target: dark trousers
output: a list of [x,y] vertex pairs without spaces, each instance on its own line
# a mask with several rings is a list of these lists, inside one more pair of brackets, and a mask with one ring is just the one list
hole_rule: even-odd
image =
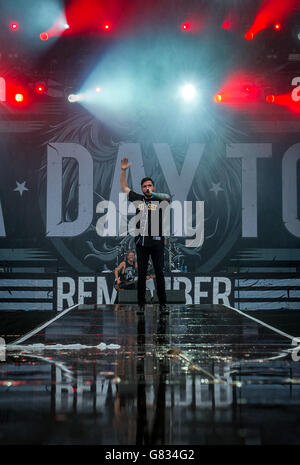
[[166,300],[165,283],[163,271],[164,263],[164,241],[158,241],[152,246],[141,246],[138,244],[136,244],[137,259],[138,269],[138,283],[137,287],[138,299],[138,305],[145,305],[146,281],[147,272],[148,268],[149,258],[151,256],[156,278],[156,283],[158,299],[160,304],[165,304]]

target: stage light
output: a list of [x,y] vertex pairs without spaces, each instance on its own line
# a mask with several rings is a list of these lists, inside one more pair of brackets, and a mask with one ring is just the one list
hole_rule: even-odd
[[190,30],[191,28],[191,24],[189,23],[184,23],[181,25],[181,29],[184,31]]
[[16,93],[18,94],[15,94],[15,100],[17,103],[21,103],[24,99],[24,95],[20,93]]
[[42,94],[46,92],[46,87],[43,83],[39,83],[35,85],[35,90],[38,94]]
[[195,86],[192,84],[185,84],[181,89],[180,93],[182,98],[186,101],[191,101],[195,98],[197,93],[196,90]]
[[101,92],[101,87],[97,86],[95,89],[96,92],[99,93]]
[[48,39],[48,34],[46,32],[42,32],[40,35],[40,39],[43,41],[49,40]]
[[275,95],[271,94],[268,94],[266,97],[266,102],[269,103],[274,103],[275,101]]
[[68,101],[71,103],[75,103],[83,100],[83,95],[81,94],[70,94],[68,97]]
[[10,26],[12,30],[17,30],[18,28],[18,23],[14,22],[10,24],[12,25]]
[[222,99],[222,94],[216,94],[214,97],[214,101],[217,103],[221,103]]
[[107,32],[110,32],[111,30],[111,24],[109,23],[105,23],[103,26],[103,30]]
[[226,18],[223,23],[222,25],[222,29],[231,29],[233,25],[232,19],[228,18]]
[[64,25],[64,29],[69,29],[70,28],[69,24],[65,23]]
[[254,36],[253,32],[248,31],[245,35],[245,37],[244,35],[245,39],[249,41],[253,39],[254,37]]
[[275,31],[279,31],[281,28],[281,24],[279,23],[275,23],[277,24],[274,24],[273,28]]

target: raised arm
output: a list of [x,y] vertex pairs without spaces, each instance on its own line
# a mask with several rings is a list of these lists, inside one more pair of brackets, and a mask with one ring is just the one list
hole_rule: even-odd
[[127,182],[126,171],[131,165],[132,164],[128,163],[128,158],[123,158],[121,161],[121,169],[120,186],[122,191],[128,195],[131,189],[128,186]]

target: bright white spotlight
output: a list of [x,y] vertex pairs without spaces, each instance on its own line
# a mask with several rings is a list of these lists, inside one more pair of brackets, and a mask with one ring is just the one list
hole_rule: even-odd
[[71,94],[68,96],[68,100],[71,104],[72,103],[78,102],[83,100],[83,95],[81,94]]
[[195,86],[192,84],[185,84],[181,89],[180,93],[182,98],[186,101],[191,101],[195,99],[197,95],[197,92]]

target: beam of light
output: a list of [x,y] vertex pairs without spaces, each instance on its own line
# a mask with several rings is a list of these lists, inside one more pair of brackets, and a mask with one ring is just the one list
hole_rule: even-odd
[[228,77],[222,86],[214,96],[214,101],[217,103],[227,104],[239,107],[242,107],[246,105],[254,104],[259,102],[261,97],[261,88],[256,84],[256,80],[255,76],[249,73],[239,72]]
[[103,98],[103,89],[99,86],[97,86],[93,88],[87,89],[86,87],[85,90],[80,92],[76,94],[69,94],[68,97],[68,101],[71,103],[80,102],[86,104],[99,104]]
[[261,31],[275,24],[281,24],[277,22],[280,20],[281,22],[288,18],[293,12],[295,8],[299,7],[299,0],[266,0],[262,5],[257,14],[252,25],[246,34],[249,38],[246,40],[251,40],[248,34],[252,33],[253,37]]
[[[34,48],[38,49],[41,47],[40,42],[35,39],[43,32],[48,33],[48,36],[51,37],[50,31],[53,24],[54,25],[58,18],[64,16],[63,11],[64,9],[63,4],[63,0],[47,0],[45,3],[37,0],[15,0],[12,2],[0,2],[5,4],[1,11],[2,18],[5,15],[12,18],[14,24],[18,25],[22,30],[25,45],[26,45],[32,49]],[[13,11],[14,17],[9,16],[10,10]],[[64,23],[67,23],[66,19],[64,17]],[[39,45],[35,45],[37,41]]]
[[47,33],[49,38],[53,37],[57,37],[61,36],[64,32],[70,29],[70,26],[67,21],[66,16],[64,12],[62,12],[54,22],[53,25],[45,32]]
[[10,28],[15,31],[16,29],[17,31],[19,27],[18,23],[14,22],[12,24],[11,22]]
[[284,107],[291,112],[300,116],[300,101],[296,101],[292,99],[292,95],[291,93],[287,93],[285,94],[275,95],[274,98],[273,104],[278,105]]
[[135,109],[134,100],[139,98],[139,92],[143,92],[148,98],[148,93],[145,93],[144,87],[139,75],[131,69],[135,66],[134,55],[132,53],[132,61],[128,59],[128,55],[124,53],[114,55],[111,52],[106,54],[96,66],[88,77],[79,91],[84,97],[80,102],[83,106],[95,116],[109,120],[112,118],[123,118]]
[[[88,103],[85,99],[78,103],[105,124],[114,128],[122,128],[126,121],[143,121],[143,125],[152,122],[155,127],[166,134],[170,131],[182,134],[186,131],[191,133],[199,129],[199,123],[202,128],[211,128],[213,117],[209,111],[210,105],[203,104],[212,97],[211,88],[211,78],[207,76],[206,62],[211,62],[211,49],[197,39],[183,37],[181,33],[174,35],[174,46],[170,50],[170,35],[164,32],[148,39],[148,34],[116,42],[103,54],[81,87],[77,92],[85,94],[87,91],[94,90],[94,97]],[[185,101],[180,91],[188,83],[193,85],[192,89],[187,88],[188,94]],[[95,98],[95,90],[96,86],[101,86],[101,90]],[[211,46],[215,52],[215,45],[214,40]]]
[[103,3],[98,0],[73,0],[67,4],[65,11],[65,22],[70,25],[70,33],[73,34],[89,33],[101,30],[108,32],[104,28],[104,24],[109,24],[105,17],[103,17],[105,11]]
[[[22,32],[22,41],[19,45],[22,49],[22,53],[30,60],[35,60],[54,44],[52,40],[40,40],[40,34],[47,31],[59,16],[63,10],[63,0],[49,0],[45,1],[33,0],[20,0],[8,1],[1,1],[1,20],[3,24],[4,18],[8,18],[8,22],[7,27],[8,31],[17,36]],[[14,30],[9,29],[10,21],[18,24],[19,28]],[[45,39],[47,36],[41,36]]]

